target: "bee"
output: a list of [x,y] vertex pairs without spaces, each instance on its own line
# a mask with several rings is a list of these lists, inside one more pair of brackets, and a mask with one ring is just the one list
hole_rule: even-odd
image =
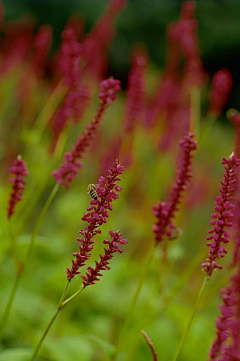
[[181,228],[177,227],[175,228],[174,228],[172,233],[171,236],[168,237],[168,240],[171,241],[178,239],[181,235],[182,237],[183,232]]
[[87,188],[87,192],[88,190],[87,194],[90,194],[91,198],[95,200],[99,199],[98,198],[97,191],[96,193],[97,185],[95,184],[89,184]]

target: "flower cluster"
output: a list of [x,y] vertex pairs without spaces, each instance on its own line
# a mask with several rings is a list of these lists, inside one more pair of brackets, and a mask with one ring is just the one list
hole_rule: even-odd
[[16,203],[20,201],[22,197],[24,191],[24,187],[26,183],[26,181],[24,178],[28,176],[28,172],[25,163],[22,159],[20,155],[19,154],[16,161],[14,161],[13,165],[9,170],[12,175],[14,175],[15,176],[8,181],[13,184],[12,185],[12,192],[8,203],[7,212],[7,217],[9,220],[14,213],[15,213],[15,209]]
[[108,5],[103,15],[91,30],[91,31],[83,40],[83,56],[86,62],[86,66],[85,69],[89,76],[95,80],[99,81],[105,77],[107,72],[108,56],[108,51],[112,38],[113,40],[114,30],[113,23],[117,14],[122,10],[125,5],[126,0],[111,0]]
[[230,72],[226,69],[222,69],[220,70],[214,74],[210,93],[210,98],[209,113],[214,115],[217,116],[221,111],[223,107],[226,103],[230,92],[232,87],[232,77]]
[[78,43],[75,31],[71,26],[66,26],[62,35],[62,39],[60,65],[64,85],[69,88],[61,106],[51,119],[50,124],[52,132],[52,149],[54,149],[56,143],[68,120],[77,122],[82,118],[89,103],[90,93],[87,87],[81,83],[80,61],[82,53],[81,44]]
[[83,281],[83,286],[84,288],[89,285],[91,284],[95,284],[96,281],[98,281],[100,276],[102,276],[101,271],[110,269],[109,264],[109,260],[113,258],[113,254],[116,252],[122,253],[122,249],[119,246],[119,244],[123,245],[127,243],[126,242],[125,238],[124,240],[119,230],[116,232],[110,231],[109,234],[111,237],[112,241],[106,240],[103,241],[104,245],[105,243],[109,247],[104,249],[104,255],[100,255],[100,262],[96,261],[95,262],[95,268],[89,267],[88,267],[86,275],[81,277]]
[[228,252],[221,244],[225,244],[229,242],[229,232],[224,229],[232,226],[233,212],[234,206],[231,202],[232,198],[231,193],[234,189],[236,182],[236,177],[235,170],[239,164],[240,160],[234,155],[230,155],[229,159],[223,158],[222,164],[224,165],[225,171],[223,180],[221,183],[220,192],[220,196],[215,198],[215,212],[211,215],[213,219],[209,222],[213,227],[207,232],[210,234],[207,238],[208,242],[207,244],[210,248],[207,260],[203,263],[201,265],[208,276],[211,277],[213,272],[215,268],[222,269],[222,267],[216,263],[216,259],[222,258]]
[[69,187],[69,185],[75,176],[78,172],[82,165],[79,161],[83,156],[83,154],[86,150],[93,138],[96,132],[96,129],[103,116],[105,111],[111,102],[113,102],[116,98],[116,92],[120,90],[120,81],[111,78],[104,81],[100,83],[101,89],[99,94],[100,104],[94,119],[87,127],[87,129],[77,141],[71,152],[65,153],[64,157],[66,161],[60,165],[59,169],[52,172],[53,177],[57,180],[57,182],[65,187]]
[[144,72],[146,68],[147,64],[147,57],[145,52],[141,50],[134,51],[132,58],[132,66],[130,74],[129,72],[127,94],[126,113],[124,123],[124,127],[126,131],[133,131],[136,121],[140,121],[143,116],[144,112],[145,94],[145,81]]
[[209,361],[215,360],[220,361],[230,361],[228,360],[237,361],[240,359],[240,291],[240,268],[238,268],[236,274],[231,277],[231,286],[227,286],[226,288],[221,290],[222,295],[221,298],[223,302],[223,305],[219,307],[221,311],[221,316],[217,318],[216,326],[216,330],[217,336],[212,345],[210,350],[209,357]]
[[[118,199],[117,193],[121,191],[121,186],[116,185],[116,181],[122,180],[118,176],[123,173],[124,167],[116,160],[112,167],[109,169],[107,178],[101,176],[98,180],[98,185],[96,190],[99,199],[91,201],[91,205],[87,209],[87,214],[86,212],[81,220],[87,221],[88,225],[84,231],[79,232],[83,236],[77,240],[82,244],[79,248],[79,252],[72,254],[77,259],[72,261],[72,267],[66,271],[67,277],[69,281],[76,275],[80,273],[79,270],[85,263],[91,255],[90,253],[93,248],[93,237],[97,234],[101,234],[101,230],[98,228],[104,223],[106,223],[109,213],[112,209],[111,201]],[[109,250],[107,253],[108,257],[116,247],[116,242],[122,243],[124,241],[119,232],[109,234],[112,236],[112,243],[107,243],[108,241],[104,242],[109,245]],[[120,252],[117,248],[114,252]],[[107,262],[107,257],[103,259]],[[100,261],[101,267],[103,265]],[[96,269],[100,271],[97,267]]]
[[165,234],[170,237],[175,227],[172,221],[173,218],[175,218],[175,214],[178,209],[178,206],[181,201],[182,196],[192,176],[192,163],[193,153],[197,148],[197,144],[194,138],[194,134],[188,133],[184,138],[178,145],[183,149],[183,156],[182,163],[177,173],[177,178],[175,183],[170,193],[168,203],[164,202],[159,202],[153,206],[153,213],[157,220],[153,227],[153,231],[155,235],[155,240],[158,242],[162,241]]
[[47,59],[48,53],[51,47],[52,43],[52,27],[49,25],[44,25],[39,28],[37,35],[36,33],[36,35],[34,44],[35,50],[35,52],[33,60],[33,68],[37,76],[39,76],[42,74],[44,65],[45,65]]

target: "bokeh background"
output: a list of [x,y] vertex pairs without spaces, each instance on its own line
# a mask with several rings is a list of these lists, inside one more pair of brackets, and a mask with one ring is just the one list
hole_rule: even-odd
[[[155,251],[138,301],[122,339],[119,361],[142,361],[151,360],[150,351],[140,332],[142,328],[149,334],[155,346],[160,361],[172,359],[193,308],[203,277],[200,265],[207,253],[205,242],[210,216],[213,210],[223,172],[221,161],[223,156],[228,157],[234,148],[234,126],[225,118],[227,108],[239,108],[240,96],[240,25],[240,1],[196,1],[196,15],[199,25],[198,31],[202,62],[210,78],[220,68],[229,68],[233,78],[233,88],[219,118],[197,152],[193,182],[180,210],[177,223],[183,230],[183,236],[169,245],[169,269],[163,268],[161,248]],[[147,81],[150,91],[155,78],[164,71],[166,59],[166,25],[178,19],[182,2],[171,0],[130,0],[127,7],[116,17],[116,33],[110,49],[110,64],[107,73],[122,81],[123,91],[115,103],[111,105],[101,126],[100,139],[85,155],[82,168],[69,190],[61,189],[48,212],[38,235],[35,248],[15,300],[0,352],[0,361],[27,361],[54,311],[65,282],[65,269],[71,265],[71,254],[77,250],[78,244],[75,240],[86,225],[81,219],[90,200],[86,192],[87,184],[96,182],[102,171],[101,157],[112,145],[116,133],[121,132],[125,109],[127,80],[130,67],[129,59],[133,45],[142,42],[147,46],[150,61]],[[118,339],[139,281],[144,271],[147,257],[153,245],[152,225],[155,221],[150,208],[160,199],[166,199],[175,175],[179,150],[176,143],[169,152],[161,152],[158,148],[159,135],[154,127],[147,136],[145,130],[140,127],[135,132],[133,150],[134,164],[124,173],[122,183],[123,191],[103,229],[103,237],[108,237],[109,229],[120,230],[128,242],[122,255],[117,254],[111,262],[111,270],[105,273],[101,281],[90,287],[63,310],[47,338],[40,352],[39,361],[91,361],[110,360],[112,350]],[[30,104],[23,104],[23,112],[17,100],[19,85],[24,85],[24,78],[15,71],[2,79],[0,119],[3,139],[0,151],[2,163],[1,189],[2,215],[0,254],[0,315],[4,310],[14,278],[5,212],[9,191],[7,166],[17,151],[21,152],[29,167],[28,187],[22,202],[19,206],[13,229],[17,237],[20,255],[24,254],[38,216],[54,184],[50,175],[57,162],[49,156],[49,137],[45,135],[42,143],[38,143],[33,124],[50,94],[46,84],[35,87]],[[5,21],[33,22],[35,30],[41,25],[47,23],[53,25],[53,43],[51,55],[60,47],[61,33],[68,19],[74,14],[78,18],[87,34],[104,11],[107,2],[99,0],[2,0]],[[219,289],[227,285],[233,270],[229,269],[232,245],[227,256],[222,262],[224,270],[215,275],[204,295],[192,330],[179,357],[179,361],[205,361],[215,334],[215,321],[219,313]],[[92,117],[97,106],[97,97],[94,97],[82,121],[69,131],[65,149],[69,150]],[[92,258],[96,259],[103,250],[102,238],[98,236]],[[208,84],[203,92],[202,117],[206,116]],[[72,292],[77,290],[80,282],[77,277],[72,283]]]

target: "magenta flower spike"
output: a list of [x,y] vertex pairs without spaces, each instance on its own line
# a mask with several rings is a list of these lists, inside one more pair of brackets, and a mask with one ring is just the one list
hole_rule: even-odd
[[223,158],[222,164],[224,165],[225,171],[223,180],[221,183],[220,191],[220,195],[215,198],[215,213],[212,214],[212,219],[210,223],[213,227],[208,231],[209,235],[206,240],[210,241],[206,245],[210,247],[209,253],[206,262],[202,263],[201,265],[208,276],[211,277],[213,272],[215,268],[222,269],[222,266],[216,263],[216,260],[223,257],[228,252],[221,244],[228,244],[230,235],[226,228],[230,228],[232,226],[233,212],[234,206],[231,202],[232,198],[231,193],[234,190],[236,182],[236,176],[235,171],[240,161],[235,155],[231,155],[228,159]]
[[[77,239],[81,244],[78,252],[72,254],[77,259],[72,261],[72,267],[66,271],[67,277],[69,281],[76,275],[80,273],[79,269],[84,266],[86,261],[90,258],[94,243],[93,238],[96,234],[101,234],[101,230],[98,228],[104,223],[106,223],[109,215],[109,210],[112,210],[111,202],[119,198],[118,197],[117,193],[121,191],[121,186],[116,185],[116,181],[120,181],[119,175],[123,173],[124,167],[116,160],[112,167],[108,171],[108,176],[106,177],[101,176],[98,180],[98,184],[96,190],[98,196],[98,200],[92,200],[90,205],[87,209],[87,213],[84,214],[82,220],[87,222],[88,224],[84,231],[83,230],[79,231],[82,237]],[[108,248],[105,252],[105,256],[101,256],[101,262],[96,264],[95,270],[89,269],[84,281],[85,286],[86,285],[94,282],[94,277],[98,277],[101,270],[108,265],[108,262],[111,258],[112,253],[117,252],[121,252],[120,248],[118,248],[118,243],[123,244],[125,243],[119,231],[117,232],[109,232],[113,242],[105,241],[103,243],[108,244]]]
[[210,93],[210,98],[209,113],[218,116],[222,110],[228,99],[228,96],[231,90],[232,86],[232,78],[231,74],[228,69],[221,69],[214,74]]
[[184,138],[178,145],[183,149],[183,154],[182,163],[180,167],[177,172],[177,178],[175,183],[170,193],[168,203],[164,202],[159,202],[152,207],[153,213],[157,220],[153,227],[153,231],[157,242],[161,242],[164,235],[171,236],[172,232],[175,227],[173,223],[172,219],[176,217],[176,213],[179,209],[178,206],[180,203],[184,192],[192,176],[192,163],[193,153],[197,148],[197,144],[194,138],[194,134],[188,133]]
[[228,286],[220,291],[222,294],[221,298],[224,304],[219,307],[221,311],[221,316],[217,318],[216,325],[216,339],[214,340],[209,353],[209,361],[238,361],[240,358],[240,267],[237,271],[231,278],[231,286]]
[[8,203],[7,212],[7,217],[9,220],[14,213],[15,213],[15,209],[16,205],[22,198],[26,182],[24,178],[28,176],[28,172],[25,163],[20,155],[19,154],[16,161],[14,161],[13,166],[9,168],[10,173],[14,176],[8,181],[12,184],[12,192]]
[[131,63],[132,63],[131,70],[128,77],[127,97],[126,108],[126,112],[124,122],[124,129],[128,132],[132,132],[137,122],[142,122],[145,108],[145,98],[146,94],[145,83],[145,75],[144,73],[147,66],[147,56],[146,52],[142,49],[137,49],[133,51]]
[[84,288],[89,285],[91,284],[95,284],[96,281],[99,281],[99,277],[103,275],[102,274],[101,271],[108,270],[110,270],[109,264],[109,260],[113,258],[113,254],[116,252],[122,253],[122,249],[119,246],[119,244],[122,245],[126,244],[126,239],[124,239],[119,231],[115,232],[111,231],[109,233],[111,237],[112,241],[106,240],[103,241],[104,244],[108,245],[108,247],[104,249],[104,256],[100,255],[100,262],[96,261],[95,262],[96,266],[94,267],[96,268],[88,267],[86,275],[81,277],[83,281],[83,286]]
[[94,119],[87,127],[87,129],[80,138],[78,138],[71,152],[65,153],[64,157],[65,161],[60,165],[59,169],[52,172],[52,176],[56,179],[59,184],[67,188],[77,173],[82,166],[78,159],[82,159],[84,153],[94,137],[97,128],[104,115],[105,111],[111,102],[113,102],[117,97],[116,92],[120,90],[120,81],[110,78],[106,80],[100,83],[101,89],[99,94],[100,104]]

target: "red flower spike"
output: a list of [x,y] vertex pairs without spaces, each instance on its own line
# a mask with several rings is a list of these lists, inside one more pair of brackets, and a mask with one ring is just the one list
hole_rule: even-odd
[[222,110],[223,107],[226,103],[230,92],[232,87],[232,78],[231,74],[228,69],[222,69],[220,70],[214,74],[210,93],[210,98],[209,113],[218,116]]
[[155,240],[158,242],[162,241],[164,235],[171,236],[172,232],[175,227],[172,221],[178,209],[178,205],[181,203],[182,194],[185,190],[192,176],[191,174],[192,170],[192,160],[193,156],[192,152],[197,149],[197,142],[193,139],[195,135],[188,133],[184,138],[178,145],[183,149],[183,156],[182,163],[180,167],[177,172],[177,178],[175,183],[170,193],[168,203],[162,202],[158,202],[157,205],[153,206],[153,213],[157,220],[153,227],[153,232],[155,236]]
[[209,353],[209,361],[217,360],[218,361],[238,361],[240,358],[240,267],[237,271],[231,278],[231,285],[220,291],[222,294],[221,298],[224,304],[219,307],[221,311],[221,316],[217,318],[216,325],[216,339],[214,340]]
[[14,213],[15,213],[15,209],[17,202],[19,202],[22,198],[26,182],[24,178],[28,176],[28,173],[25,162],[22,159],[20,155],[19,154],[16,161],[14,161],[13,166],[9,168],[10,173],[15,176],[8,181],[13,184],[12,185],[12,192],[8,203],[7,212],[7,217],[9,220]]
[[33,68],[35,72],[38,77],[43,74],[43,69],[45,65],[49,51],[51,47],[52,43],[52,27],[49,25],[44,25],[39,28],[37,35],[36,33],[36,35],[34,43],[35,52],[33,60]]
[[83,155],[87,148],[90,144],[96,133],[96,130],[99,124],[103,117],[105,111],[111,102],[112,102],[117,98],[116,92],[120,90],[120,81],[111,78],[104,81],[100,83],[101,89],[99,94],[100,104],[94,119],[87,127],[87,129],[77,141],[71,152],[64,154],[65,162],[60,165],[59,169],[52,172],[52,176],[57,180],[57,182],[67,188],[68,188],[75,175],[77,174],[82,165],[78,160],[83,158]]
[[95,262],[95,268],[89,267],[85,276],[81,276],[81,277],[83,281],[83,286],[84,288],[89,285],[91,284],[95,284],[96,281],[99,281],[99,277],[101,277],[102,276],[101,271],[108,270],[110,269],[109,264],[110,259],[112,259],[113,255],[113,253],[117,252],[122,253],[122,249],[118,246],[118,244],[122,245],[126,244],[126,240],[124,239],[119,231],[115,232],[111,231],[109,233],[112,239],[112,241],[104,240],[104,242],[103,243],[108,245],[108,247],[104,249],[104,256],[100,255],[100,262],[96,261]]
[[[111,201],[118,199],[117,193],[121,190],[116,185],[116,181],[120,180],[119,175],[123,173],[124,167],[116,160],[112,167],[108,171],[107,177],[100,176],[96,190],[99,199],[91,201],[91,207],[88,207],[88,212],[84,214],[82,220],[86,221],[88,224],[84,231],[82,230],[78,232],[83,236],[77,240],[81,243],[79,250],[80,251],[73,254],[76,260],[72,260],[72,267],[66,271],[67,277],[69,281],[76,275],[80,273],[79,269],[84,266],[86,261],[90,258],[93,247],[93,237],[97,234],[101,233],[100,227],[104,222],[105,224],[109,214],[108,210],[112,210]],[[115,252],[121,252],[120,247],[119,250],[116,243],[125,244],[125,240],[123,240],[119,232],[115,233],[111,231],[110,234],[112,241],[108,248],[107,257],[111,255]],[[87,273],[85,282],[90,279]],[[104,262],[111,258],[103,258]],[[89,274],[91,275],[93,271],[88,270]],[[94,281],[91,277],[91,283]],[[100,272],[100,268],[96,269]]]
[[[220,196],[215,198],[215,203],[216,205],[215,210],[216,212],[212,214],[212,217],[216,223],[214,227],[208,231],[211,235],[207,237],[207,240],[214,240],[206,245],[210,247],[208,258],[205,262],[201,264],[201,265],[208,276],[211,277],[213,272],[215,268],[221,269],[222,267],[216,263],[216,260],[223,257],[227,252],[225,248],[220,244],[224,243],[225,244],[229,242],[229,233],[225,230],[226,226],[230,228],[232,226],[233,212],[234,206],[231,202],[232,199],[231,194],[235,187],[236,181],[236,176],[235,171],[238,166],[240,161],[235,155],[231,155],[229,159],[223,158],[222,164],[224,165],[225,171],[223,180],[221,183],[220,192]],[[209,224],[214,225],[211,220]]]

